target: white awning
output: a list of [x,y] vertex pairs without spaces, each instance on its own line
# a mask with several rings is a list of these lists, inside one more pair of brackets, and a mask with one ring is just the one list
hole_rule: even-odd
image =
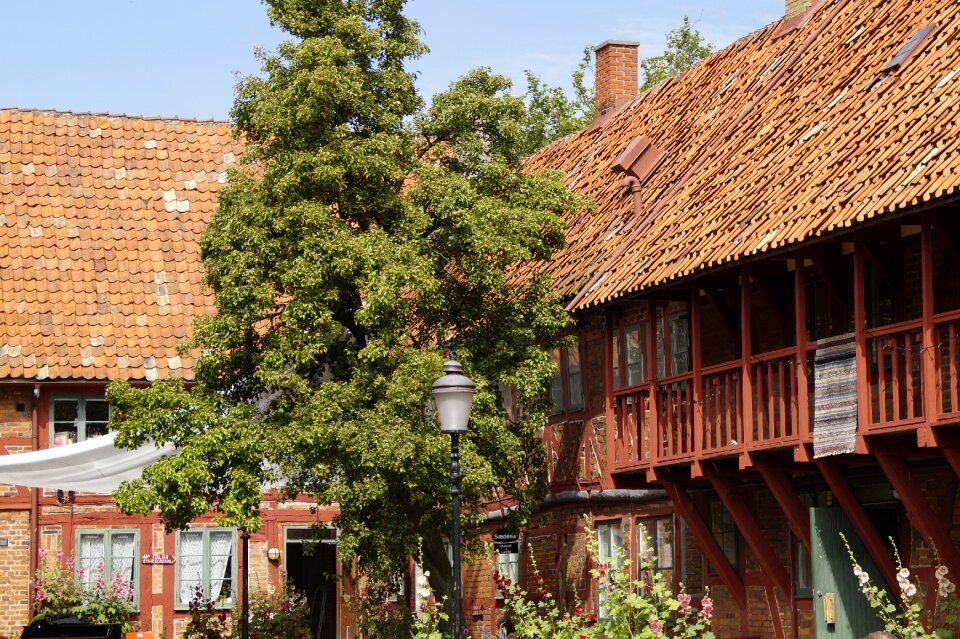
[[134,450],[120,449],[113,444],[117,433],[113,432],[106,435],[70,445],[11,455],[0,455],[0,483],[39,488],[71,490],[82,492],[111,493],[118,488],[122,481],[140,478],[143,468],[165,456],[173,454],[175,450],[170,443],[159,449],[151,443]]

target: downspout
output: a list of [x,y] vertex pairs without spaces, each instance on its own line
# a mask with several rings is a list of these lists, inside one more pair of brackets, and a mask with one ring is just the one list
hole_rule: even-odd
[[[29,548],[28,599],[32,611],[34,596],[33,582],[37,569],[40,536],[39,531],[39,488],[33,487],[31,491],[31,502],[29,522],[30,536]],[[38,410],[40,390],[39,384],[34,384],[31,417],[32,451],[39,451],[39,419]]]
[[641,182],[636,176],[628,175],[622,179],[622,185],[629,188],[632,196],[634,215],[638,216],[642,214],[644,210],[641,198]]

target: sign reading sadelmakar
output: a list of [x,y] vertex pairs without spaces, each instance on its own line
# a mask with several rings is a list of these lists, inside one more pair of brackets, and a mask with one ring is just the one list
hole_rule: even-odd
[[519,538],[505,529],[501,528],[493,533],[492,537],[495,550],[499,553],[519,553]]

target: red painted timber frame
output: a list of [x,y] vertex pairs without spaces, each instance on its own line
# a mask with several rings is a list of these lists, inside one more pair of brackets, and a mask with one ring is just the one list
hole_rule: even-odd
[[720,578],[726,586],[736,601],[740,609],[745,611],[747,607],[746,590],[742,579],[726,558],[722,550],[710,531],[706,523],[695,508],[692,499],[683,487],[675,483],[663,480],[661,483],[677,511],[683,518],[696,538],[709,561],[716,569]]
[[791,600],[790,579],[786,570],[774,551],[765,538],[760,527],[735,487],[729,480],[711,477],[710,481],[724,505],[733,517],[739,530],[762,566],[763,570],[786,600]]
[[888,586],[892,587],[897,583],[896,576],[897,571],[887,543],[881,538],[847,482],[838,464],[833,461],[817,460],[816,464],[841,507],[849,519],[855,530],[880,571]]
[[809,552],[811,548],[809,514],[807,510],[799,499],[790,482],[789,476],[785,472],[765,466],[758,466],[758,470],[771,492],[786,516],[788,524],[791,530],[804,545]]
[[930,507],[923,494],[910,480],[909,471],[902,458],[892,453],[876,452],[875,456],[881,467],[900,497],[912,524],[924,537],[933,541],[941,559],[952,575],[960,575],[960,552],[954,544],[947,529]]

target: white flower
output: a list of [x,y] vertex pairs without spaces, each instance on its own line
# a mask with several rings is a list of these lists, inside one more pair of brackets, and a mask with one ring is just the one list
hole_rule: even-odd
[[917,589],[915,585],[909,584],[907,588],[905,589],[903,593],[905,597],[914,597],[917,593]]
[[898,579],[905,579],[903,580],[909,579],[910,575],[910,570],[904,567],[899,570],[898,575]]
[[870,579],[869,574],[865,571],[860,571],[862,572],[858,575],[861,586],[867,583]]
[[948,573],[948,569],[945,565],[941,565],[937,567],[935,573],[935,577],[939,580],[943,579]]
[[853,571],[856,576],[860,577],[863,572],[861,567],[857,564],[856,563],[853,567]]
[[870,586],[866,585],[865,584],[862,588],[862,591],[864,595],[865,595],[869,594],[870,590]]

